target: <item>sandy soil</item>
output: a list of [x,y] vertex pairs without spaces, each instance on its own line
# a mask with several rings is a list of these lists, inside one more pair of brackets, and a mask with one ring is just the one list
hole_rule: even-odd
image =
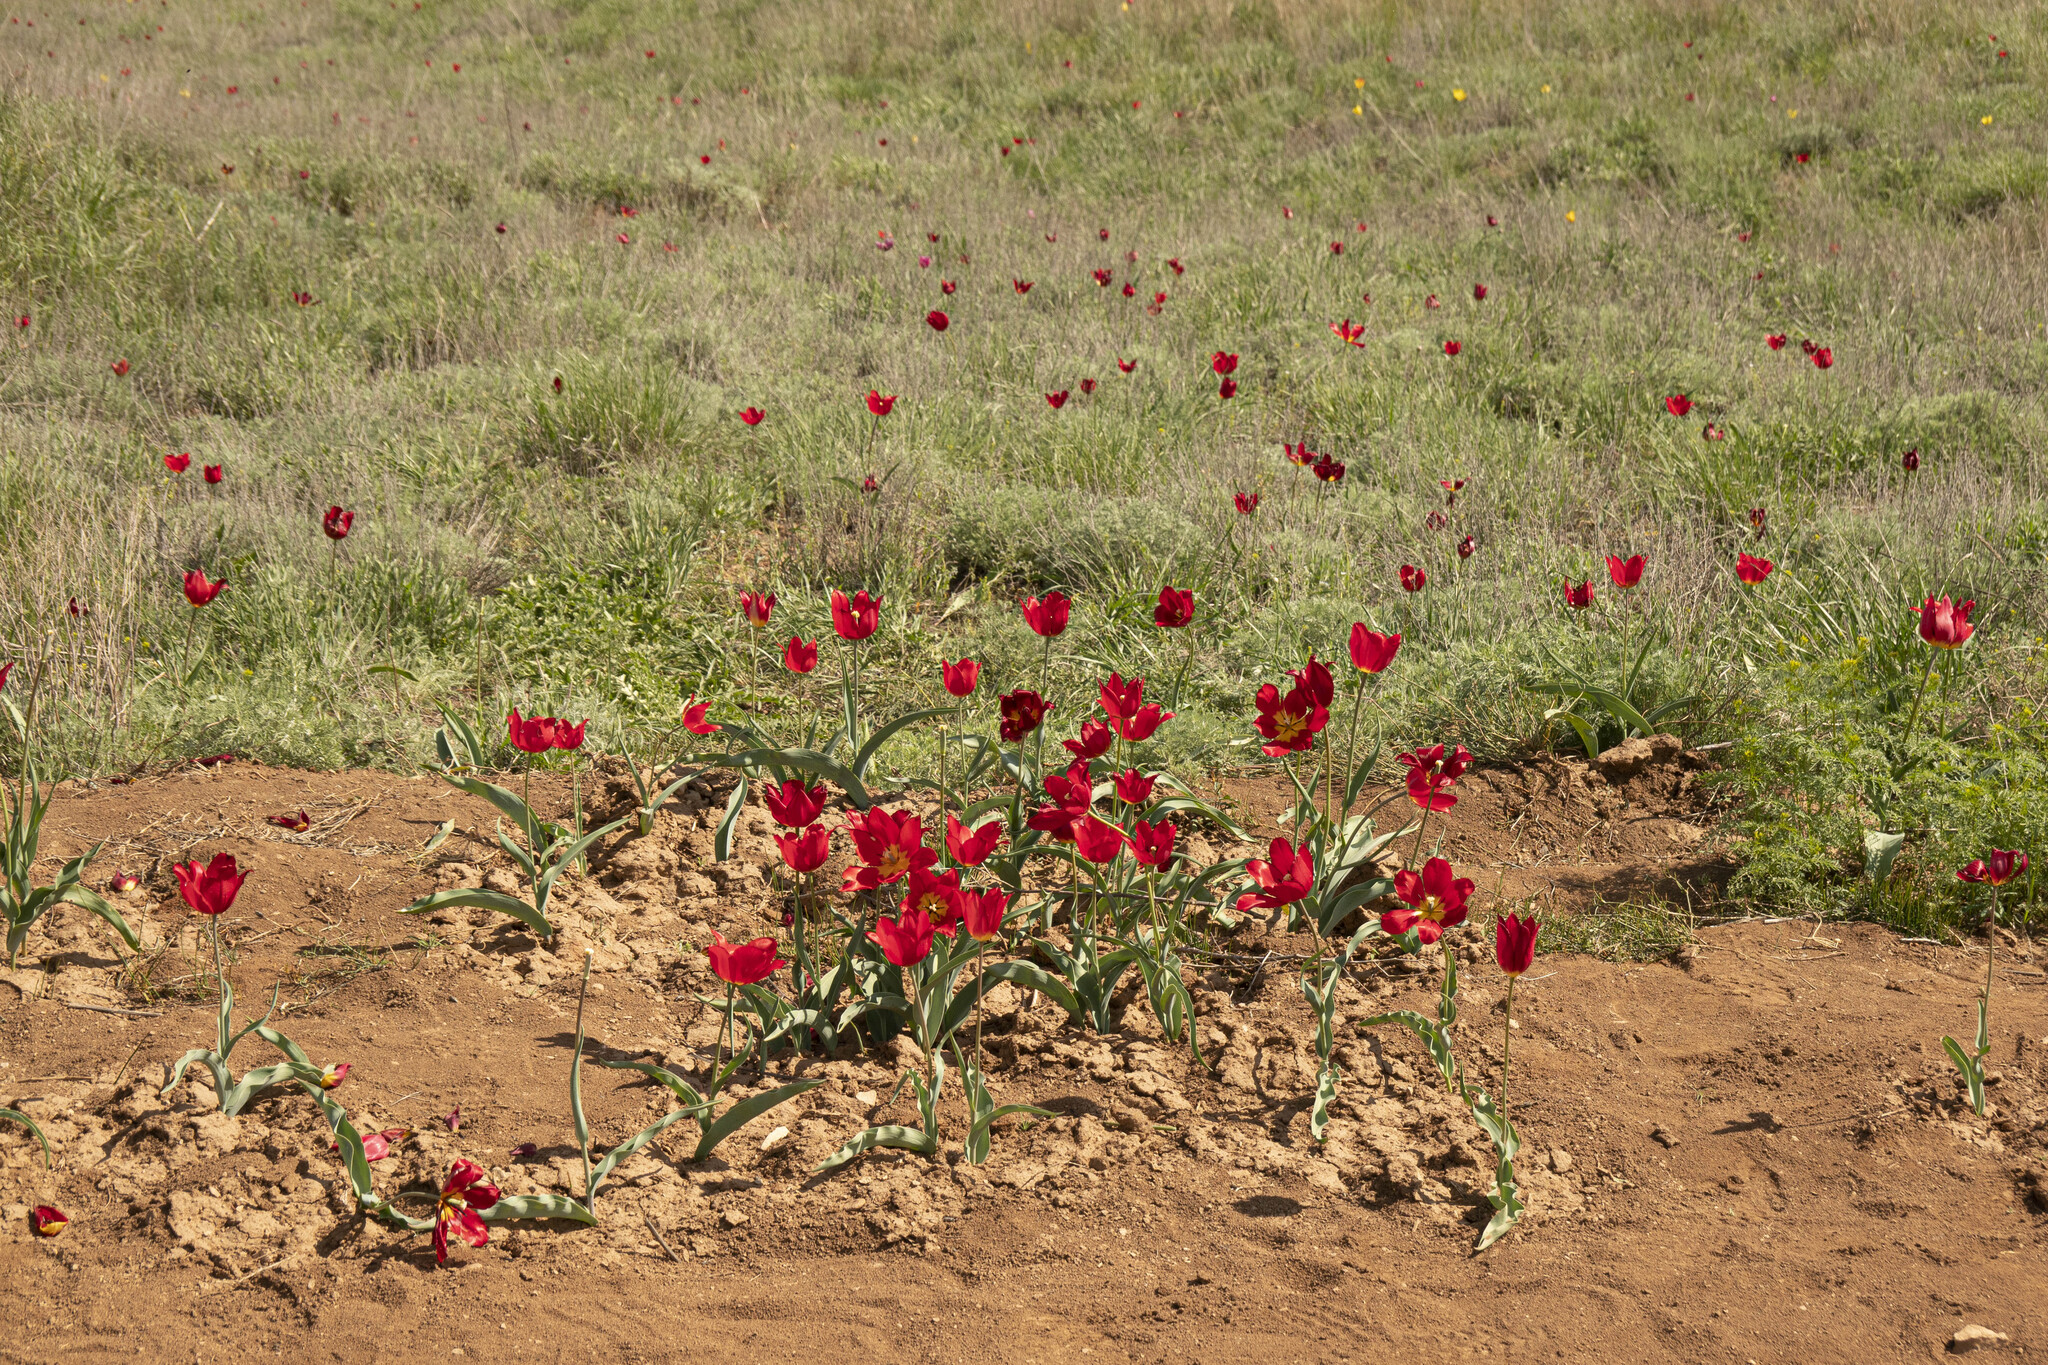
[[[1209,1072],[1159,1036],[1141,997],[1100,1037],[1006,989],[992,1000],[987,1040],[998,1100],[1043,1104],[1056,1119],[1000,1131],[986,1166],[882,1153],[821,1179],[807,1172],[858,1128],[910,1116],[887,1100],[909,1051],[775,1063],[742,1094],[799,1074],[825,1084],[751,1124],[699,1167],[681,1140],[636,1155],[599,1198],[600,1226],[505,1225],[437,1270],[426,1239],[354,1222],[318,1111],[281,1089],[229,1120],[195,1081],[160,1099],[167,1062],[211,1033],[210,957],[167,872],[174,859],[232,851],[252,874],[224,929],[242,1002],[282,989],[279,1025],[319,1061],[354,1065],[339,1092],[362,1127],[417,1130],[375,1169],[380,1192],[424,1191],[457,1156],[487,1165],[506,1194],[576,1188],[580,1178],[566,1101],[578,962],[594,951],[590,1054],[708,1068],[717,1030],[701,949],[715,926],[732,938],[776,931],[765,812],[747,813],[733,861],[709,862],[723,792],[688,789],[647,838],[615,841],[560,893],[557,943],[476,911],[407,919],[396,912],[425,891],[504,873],[485,806],[424,776],[288,773],[241,763],[60,795],[43,844],[53,861],[107,838],[88,883],[135,871],[143,886],[117,900],[147,938],[139,958],[82,913],[46,918],[0,986],[0,1103],[36,1116],[58,1153],[50,1173],[23,1129],[0,1124],[0,1263],[9,1288],[4,1360],[494,1357],[518,1359],[1403,1360],[1431,1356],[1753,1362],[1926,1359],[1972,1323],[2007,1336],[1990,1351],[2048,1351],[2048,979],[2027,942],[2000,943],[1991,1117],[1971,1115],[1938,1040],[1971,1029],[1985,946],[1905,943],[1871,926],[1755,923],[1709,928],[1670,961],[1633,965],[1546,954],[1517,992],[1510,1108],[1522,1131],[1528,1213],[1516,1233],[1475,1258],[1491,1153],[1406,1033],[1355,1022],[1390,1007],[1430,1008],[1434,971],[1394,961],[1362,967],[1341,996],[1343,1083],[1328,1143],[1309,1140],[1310,1018],[1284,956],[1308,944],[1247,924],[1196,988]],[[1720,872],[1694,761],[1671,756],[1607,783],[1569,762],[1474,774],[1447,829],[1447,850],[1480,885],[1482,925],[1497,898],[1574,906],[1712,881]],[[1490,1086],[1498,1083],[1502,982],[1477,927],[1461,931],[1465,1059]],[[585,1095],[598,1144],[618,1142],[668,1108],[667,1093],[628,1073],[586,1068]],[[1266,834],[1285,800],[1271,785],[1227,783],[1222,793]],[[33,1238],[26,1210],[47,1201],[75,1220],[59,1238]],[[586,779],[590,805],[611,814],[630,790],[616,772]],[[262,816],[303,806],[314,828],[291,836]],[[536,782],[536,798],[566,806],[567,784]],[[458,830],[431,856],[421,846],[449,818]],[[236,1068],[275,1060],[254,1040]]]

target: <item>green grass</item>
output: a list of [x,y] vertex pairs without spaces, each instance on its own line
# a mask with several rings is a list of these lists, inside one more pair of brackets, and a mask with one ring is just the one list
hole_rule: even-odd
[[[684,695],[735,705],[756,669],[732,600],[743,585],[782,593],[773,639],[821,634],[831,587],[879,590],[887,640],[868,681],[882,711],[932,700],[939,656],[985,658],[995,693],[1035,676],[1037,649],[1009,603],[1056,584],[1081,603],[1053,670],[1069,714],[1102,668],[1166,675],[1179,655],[1148,623],[1159,583],[1193,584],[1203,608],[1196,664],[1157,760],[1213,768],[1243,763],[1251,692],[1361,619],[1410,638],[1378,712],[1391,742],[1455,738],[1494,759],[1573,739],[1519,683],[1565,673],[1614,679],[1640,621],[1657,632],[1640,699],[1702,698],[1674,719],[1695,738],[1734,739],[1751,843],[1734,894],[1772,908],[1845,908],[1874,801],[1914,832],[1895,887],[1915,916],[1953,916],[1952,866],[1991,843],[2048,848],[2040,719],[2048,528],[2039,475],[2048,423],[2044,10],[1933,5],[1281,5],[645,3],[58,4],[4,33],[13,82],[0,102],[0,268],[18,327],[0,356],[0,637],[44,698],[45,741],[71,768],[100,772],[222,748],[311,767],[415,762],[437,699],[489,717],[514,704],[594,717],[600,743],[671,749]],[[1906,607],[1931,591],[1979,600],[1980,635],[1942,677],[1906,778],[1890,779],[1922,657]],[[1601,555],[1649,555],[1640,613],[1612,614]],[[1284,463],[1279,442],[1305,439],[1349,466],[1334,493]],[[813,702],[761,656],[761,705],[786,727]],[[175,585],[194,566],[233,586],[194,623]],[[1562,619],[1561,582],[1601,583],[1600,628]],[[1740,547],[1781,566],[1754,592],[1729,571]],[[1221,402],[1207,355],[1240,353],[1240,396]],[[317,533],[328,504],[359,512],[338,551]],[[1412,602],[1395,585],[1403,562],[1427,567],[1432,587]],[[926,735],[891,750],[896,770],[930,768]],[[860,402],[871,386],[903,399],[878,427]],[[1250,526],[1229,511],[1235,489],[1263,494]],[[1831,371],[1804,362],[1802,336],[1833,348]],[[1328,329],[1346,316],[1367,325],[1356,349]],[[1471,480],[1446,510],[1438,478]]]

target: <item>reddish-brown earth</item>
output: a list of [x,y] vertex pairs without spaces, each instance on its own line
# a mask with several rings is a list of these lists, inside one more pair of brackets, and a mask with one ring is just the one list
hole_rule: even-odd
[[[769,1069],[826,1084],[750,1125],[699,1169],[681,1140],[631,1159],[599,1199],[600,1226],[505,1225],[437,1270],[427,1240],[353,1222],[317,1110],[281,1089],[225,1120],[202,1083],[159,1097],[169,1059],[209,1039],[211,961],[167,871],[172,860],[232,851],[252,875],[223,925],[239,1000],[251,1008],[281,987],[280,1025],[318,1060],[353,1063],[340,1097],[363,1127],[419,1130],[375,1171],[382,1193],[424,1189],[458,1156],[485,1164],[508,1194],[576,1185],[567,1078],[581,950],[594,952],[590,1053],[704,1068],[716,1043],[703,943],[776,931],[765,815],[748,813],[731,863],[709,863],[722,794],[687,790],[647,839],[614,841],[558,896],[560,941],[543,948],[518,924],[464,911],[425,922],[396,913],[425,891],[500,871],[487,807],[429,777],[281,772],[240,764],[61,794],[45,828],[49,865],[106,838],[89,884],[134,870],[144,887],[117,900],[148,940],[138,959],[93,919],[67,909],[45,920],[0,988],[0,1101],[40,1120],[57,1154],[49,1173],[23,1129],[0,1123],[0,1244],[8,1360],[504,1359],[1362,1361],[1449,1357],[1765,1362],[1928,1359],[1971,1323],[2006,1335],[1993,1351],[2048,1350],[2048,980],[2025,942],[2000,943],[1990,1118],[1971,1115],[1938,1040],[1971,1030],[1985,947],[1905,943],[1871,926],[1782,922],[1711,926],[1669,961],[1630,964],[1545,954],[1517,992],[1511,1099],[1530,1209],[1517,1232],[1475,1257],[1490,1150],[1406,1033],[1354,1023],[1389,1007],[1430,1008],[1433,971],[1395,962],[1362,965],[1341,997],[1343,1081],[1328,1144],[1309,1140],[1310,1016],[1282,956],[1251,980],[1246,965],[1307,944],[1248,924],[1197,988],[1209,1073],[1160,1038],[1140,995],[1114,1035],[1090,1035],[1005,989],[992,999],[988,1047],[999,1100],[1041,1103],[1059,1118],[999,1132],[988,1165],[881,1154],[819,1179],[809,1169],[860,1127],[910,1116],[886,1105],[904,1057],[785,1060]],[[1478,923],[1465,929],[1461,1050],[1477,1076],[1498,1086],[1501,981],[1481,933],[1498,903],[1577,907],[1713,882],[1718,868],[1691,765],[1667,758],[1605,785],[1567,762],[1473,774],[1446,829],[1446,851],[1480,884]],[[585,1068],[595,1141],[617,1142],[667,1109],[667,1094],[626,1073]],[[1226,783],[1222,793],[1267,835],[1285,798],[1270,784]],[[58,1239],[33,1238],[26,1210],[47,1201],[75,1220]],[[623,781],[591,778],[595,808],[623,814]],[[304,806],[315,827],[290,836],[261,817]],[[449,818],[459,829],[431,856],[421,846]],[[566,784],[546,782],[535,799],[566,807]],[[251,1039],[235,1069],[275,1060]]]

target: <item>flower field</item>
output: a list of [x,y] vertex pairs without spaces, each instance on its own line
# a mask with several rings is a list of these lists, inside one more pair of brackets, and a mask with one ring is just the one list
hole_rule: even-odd
[[2034,944],[2048,787],[2040,698],[2048,601],[2042,18],[1938,6],[1357,8],[1317,0],[971,6],[284,2],[212,8],[161,3],[12,13],[0,31],[0,229],[13,331],[0,368],[0,766],[7,823],[0,1013],[0,1255],[20,1318],[16,1355],[269,1353],[577,1355],[630,1322],[697,1350],[1216,1359],[1488,1354],[1765,1361],[2040,1347],[2048,1189],[2048,1010]]

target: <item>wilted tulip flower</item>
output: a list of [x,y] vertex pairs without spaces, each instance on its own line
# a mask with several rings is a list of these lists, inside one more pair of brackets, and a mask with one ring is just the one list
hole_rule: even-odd
[[446,1264],[450,1235],[458,1236],[472,1247],[481,1247],[488,1242],[488,1230],[479,1212],[494,1206],[499,1200],[499,1189],[485,1181],[485,1172],[469,1160],[459,1159],[454,1162],[439,1195],[432,1239],[438,1264]]
[[1234,505],[1237,512],[1244,515],[1251,515],[1256,509],[1259,504],[1261,495],[1256,493],[1235,492],[1234,497]]
[[1774,563],[1770,560],[1752,556],[1745,551],[1739,554],[1736,572],[1740,581],[1749,586],[1754,586],[1763,582],[1774,569]]
[[1400,570],[1399,579],[1404,590],[1411,593],[1419,591],[1425,586],[1427,579],[1426,572],[1419,567],[1404,563]]
[[51,1205],[39,1204],[33,1207],[30,1214],[31,1228],[36,1236],[44,1238],[55,1238],[63,1232],[71,1220],[68,1215]]
[[1591,606],[1594,599],[1594,590],[1591,581],[1586,581],[1575,587],[1567,582],[1563,587],[1566,604],[1573,609],[1582,610]]

